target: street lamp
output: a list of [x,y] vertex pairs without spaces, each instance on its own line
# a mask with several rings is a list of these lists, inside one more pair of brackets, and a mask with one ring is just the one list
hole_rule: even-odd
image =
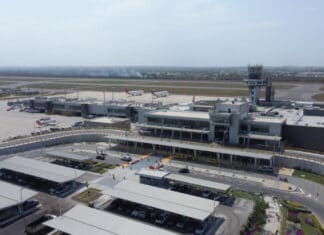
[[115,87],[112,87],[112,100],[114,100],[114,91]]

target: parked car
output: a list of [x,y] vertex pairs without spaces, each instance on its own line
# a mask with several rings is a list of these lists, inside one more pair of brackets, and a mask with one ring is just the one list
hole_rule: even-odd
[[180,173],[189,173],[190,172],[188,168],[183,168],[178,171]]
[[133,210],[131,214],[132,216],[143,219],[146,217],[146,214],[144,210],[138,208],[134,210]]
[[84,122],[82,121],[77,121],[79,122],[75,122],[72,126],[73,127],[83,127],[84,126]]
[[71,192],[73,188],[72,185],[73,184],[67,184],[63,185],[57,188],[51,188],[49,191],[50,194],[55,195],[62,197],[66,196],[70,192]]
[[121,158],[121,160],[129,162],[132,161],[132,157],[130,155],[126,154],[127,155],[123,155]]
[[34,199],[29,199],[31,200],[28,200],[24,202],[23,202],[22,206],[25,211],[30,210],[28,209],[34,208],[40,205],[38,200]]
[[151,207],[147,207],[146,210],[147,208],[147,213],[151,219],[155,219],[156,217],[159,213],[159,211],[158,210]]
[[281,181],[288,182],[288,178],[284,176],[280,176],[279,179]]
[[205,233],[207,231],[208,225],[207,223],[203,223],[199,225],[198,225],[195,230],[195,234],[197,235],[201,235]]
[[201,196],[205,198],[209,198],[211,196],[211,192],[209,191],[203,191],[201,195]]
[[105,155],[103,153],[102,155],[98,155],[97,154],[96,159],[101,160],[105,160]]
[[188,218],[184,218],[180,220],[176,223],[176,227],[180,229],[183,229],[188,220]]
[[50,130],[54,132],[59,131],[60,131],[60,128],[56,127],[51,127]]
[[174,184],[170,186],[170,190],[175,191],[179,188],[179,185],[175,184]]
[[260,166],[258,167],[258,171],[267,172],[273,172],[273,168],[269,166],[265,165]]
[[155,221],[156,223],[161,224],[161,225],[165,223],[168,218],[170,214],[169,212],[163,212],[159,215],[158,215],[156,220]]

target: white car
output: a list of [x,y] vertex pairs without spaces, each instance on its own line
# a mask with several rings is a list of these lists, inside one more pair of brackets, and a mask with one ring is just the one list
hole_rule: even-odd
[[131,160],[132,162],[132,157],[131,156],[127,154],[128,155],[123,155],[121,158],[121,160],[130,162]]

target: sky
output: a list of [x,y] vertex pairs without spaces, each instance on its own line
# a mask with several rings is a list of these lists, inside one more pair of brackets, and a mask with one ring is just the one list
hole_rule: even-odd
[[324,0],[155,0],[15,0],[0,0],[0,67],[9,66],[135,66],[140,65],[159,66],[242,66],[255,63],[271,66],[291,65],[302,66],[324,66]]

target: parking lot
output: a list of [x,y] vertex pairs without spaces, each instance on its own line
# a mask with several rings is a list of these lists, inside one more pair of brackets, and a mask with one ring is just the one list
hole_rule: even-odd
[[35,199],[39,201],[40,208],[38,206],[37,210],[32,213],[28,214],[21,218],[19,218],[11,223],[0,229],[0,234],[17,235],[25,235],[26,226],[30,224],[44,215],[48,214],[57,215],[57,216],[65,212],[72,207],[75,203],[74,201],[64,197],[64,199],[47,194],[43,193],[38,193]]
[[137,220],[167,229],[180,233],[185,234],[207,234],[209,229],[216,226],[210,225],[212,224],[218,224],[218,227],[223,222],[222,218],[212,218],[210,224],[206,221],[207,222],[202,222],[186,217],[172,213],[149,207],[135,203],[119,199],[116,199],[110,203],[110,205],[104,210],[128,217],[131,217]]
[[38,209],[40,205],[38,200],[33,199],[29,199],[31,200],[28,200],[19,205],[4,209],[0,211],[0,227],[3,227],[13,222],[18,219],[27,215],[33,212]]
[[[100,173],[105,173],[107,170],[112,169],[117,166],[120,166],[124,164],[135,162],[140,159],[141,154],[131,154],[126,152],[113,150],[113,144],[103,143],[78,143],[74,144],[61,146],[57,146],[44,149],[39,155],[43,158],[54,163],[74,168]],[[77,155],[82,156],[86,156],[90,159],[84,163],[80,162],[67,161],[60,159],[56,159],[53,157],[48,157],[46,153],[53,150]],[[106,167],[106,171],[101,171],[99,170]]]
[[32,189],[38,191],[47,193],[61,197],[65,197],[71,194],[84,186],[83,184],[75,181],[69,182],[62,184],[60,184],[46,180],[23,174],[4,169],[0,169],[0,179],[11,183]]
[[208,190],[204,190],[201,188],[197,188],[186,185],[180,184],[173,184],[169,189],[173,191],[184,193],[195,196],[206,198],[213,200],[219,201],[221,205],[231,206],[233,205],[235,201],[235,197],[231,195],[227,195],[209,191]]

